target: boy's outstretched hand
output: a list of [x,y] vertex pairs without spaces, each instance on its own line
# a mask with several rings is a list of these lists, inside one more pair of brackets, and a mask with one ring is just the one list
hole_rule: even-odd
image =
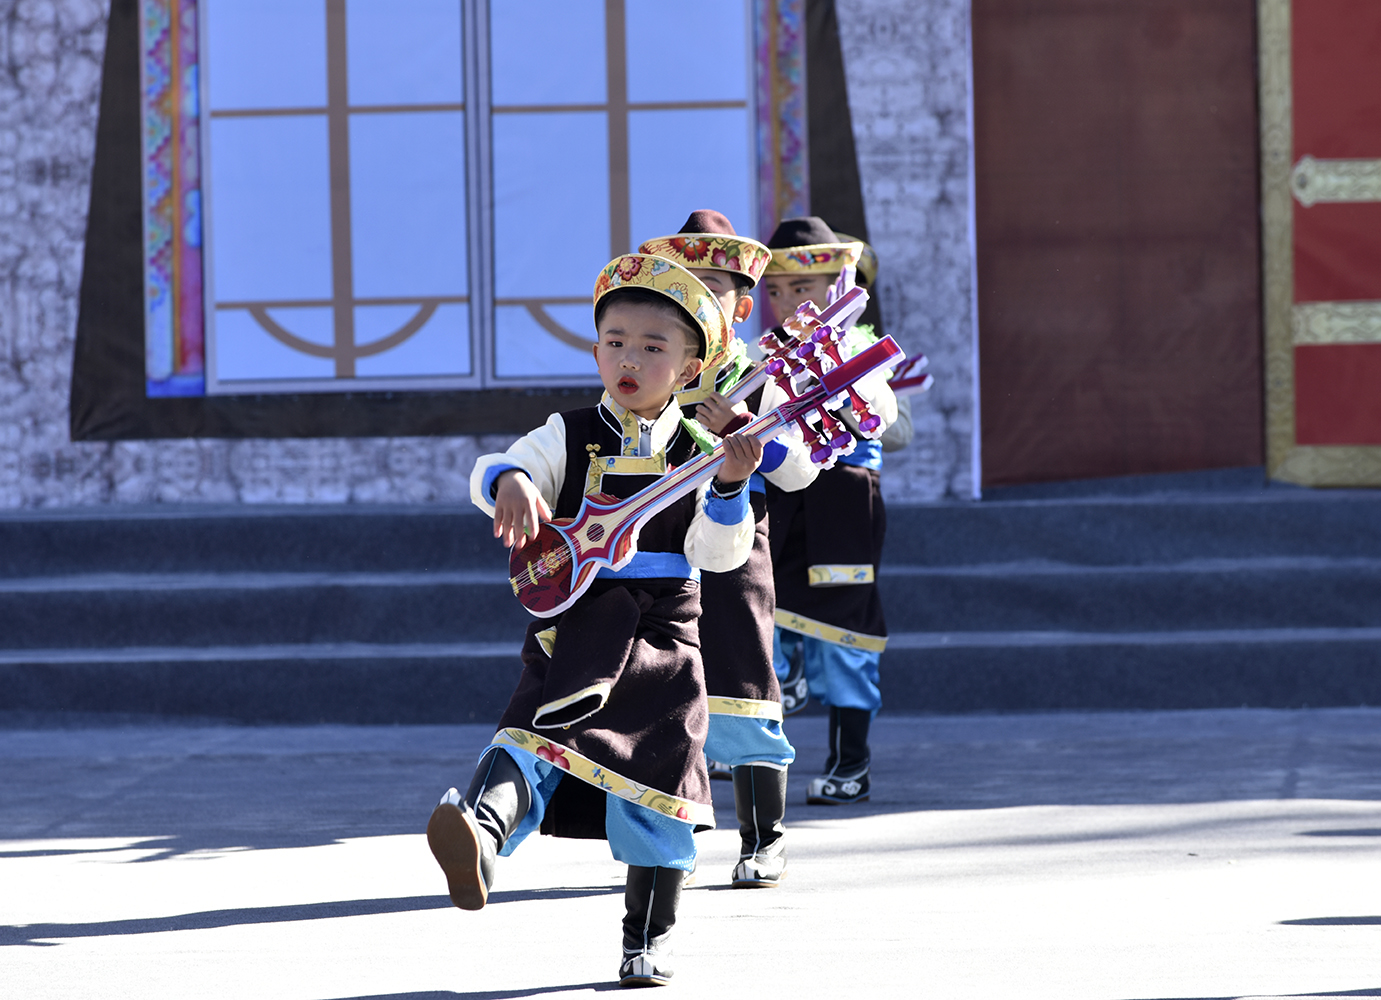
[[760,465],[763,453],[763,444],[755,437],[743,434],[735,434],[723,439],[725,459],[716,476],[719,482],[725,484],[737,483],[748,478]]
[[499,475],[495,497],[494,536],[507,547],[522,544],[530,537],[534,536],[540,523],[550,520],[552,515],[549,507],[531,480],[519,470],[511,469]]

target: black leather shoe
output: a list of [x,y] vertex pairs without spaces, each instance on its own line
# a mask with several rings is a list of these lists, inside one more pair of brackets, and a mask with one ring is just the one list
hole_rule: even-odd
[[481,760],[463,801],[455,788],[449,789],[433,812],[427,828],[428,845],[447,878],[450,897],[457,907],[476,911],[485,905],[493,880],[496,857],[530,807],[531,793],[526,778],[511,756],[500,748],[492,748]]

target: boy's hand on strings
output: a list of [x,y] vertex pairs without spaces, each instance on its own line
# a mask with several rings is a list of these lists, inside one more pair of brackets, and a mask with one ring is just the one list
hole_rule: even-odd
[[524,544],[528,538],[534,537],[540,523],[551,520],[551,511],[544,499],[527,475],[518,470],[509,469],[499,476],[495,499],[494,536],[507,547]]
[[725,485],[737,483],[748,478],[760,465],[763,453],[763,445],[755,436],[742,434],[735,434],[723,439],[725,459],[716,476],[716,480],[721,484]]
[[725,396],[717,392],[712,392],[697,406],[696,419],[708,430],[717,434],[737,415],[747,409],[736,409]]

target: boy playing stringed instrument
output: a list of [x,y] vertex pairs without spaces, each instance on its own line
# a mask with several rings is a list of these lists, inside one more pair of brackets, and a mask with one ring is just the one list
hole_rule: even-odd
[[[727,571],[745,562],[755,535],[746,482],[762,459],[758,438],[735,434],[724,441],[724,460],[712,482],[686,494],[642,524],[633,559],[618,570],[602,569],[588,590],[559,615],[530,625],[522,652],[523,676],[464,797],[451,788],[428,823],[428,840],[458,908],[479,910],[487,900],[497,856],[510,854],[530,833],[608,840],[614,858],[629,865],[619,982],[623,985],[663,984],[671,978],[668,943],[684,874],[695,866],[694,828],[715,825],[703,750],[707,726],[706,699],[697,635],[699,570]],[[511,547],[535,532],[540,521],[574,516],[588,495],[631,496],[700,453],[673,395],[723,354],[730,331],[716,299],[692,274],[662,258],[630,253],[606,265],[595,286],[596,362],[605,393],[600,405],[557,414],[502,453],[480,457],[471,476],[472,500],[494,518],[495,536]]]
[[[854,451],[800,492],[768,491],[777,600],[775,661],[787,714],[803,708],[808,694],[829,707],[829,754],[822,774],[808,785],[808,804],[847,804],[868,799],[870,792],[870,721],[880,707],[879,666],[887,631],[875,579],[887,523],[879,479],[883,451],[905,446],[912,434],[909,402],[899,401],[885,382],[859,388],[882,421],[880,440],[859,441]],[[843,269],[857,267],[869,249],[865,243],[837,235],[817,216],[782,221],[767,243],[773,257],[765,274],[769,305],[778,321],[786,320],[806,301],[821,307]]]
[[[728,573],[707,573],[701,580],[702,615],[710,626],[701,630],[701,648],[710,710],[706,755],[730,769],[741,842],[740,856],[730,879],[734,888],[774,887],[786,872],[785,815],[788,768],[796,754],[782,730],[781,690],[773,667],[773,615],[775,604],[764,479],[783,491],[801,490],[819,474],[799,434],[784,436],[765,446],[763,463],[749,482],[755,525],[753,551],[744,565]],[[753,313],[752,292],[772,257],[768,247],[737,234],[730,220],[718,211],[700,210],[692,213],[678,233],[644,242],[639,251],[665,257],[689,269],[715,294],[731,324],[745,323]],[[749,365],[743,342],[735,336],[722,364],[706,367],[697,381],[677,395],[681,407],[715,433],[744,409],[762,415],[786,397],[782,390],[770,381],[735,408],[725,399]]]

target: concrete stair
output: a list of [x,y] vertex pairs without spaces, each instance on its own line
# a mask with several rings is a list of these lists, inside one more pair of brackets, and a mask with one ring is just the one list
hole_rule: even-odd
[[1017,489],[978,504],[917,507],[893,512],[881,584],[892,638],[882,666],[888,702],[933,711],[1160,708],[1381,704],[1381,494],[1271,488],[1195,489],[1195,476],[1145,477],[1143,493],[1100,492],[1098,483],[1052,496],[1022,497]]
[[[469,508],[405,507],[251,508],[184,507],[0,514],[0,720],[49,715],[201,717],[261,722],[491,722],[501,713],[518,675],[517,652],[529,618],[509,593],[505,555],[490,536],[488,522]],[[1243,486],[1197,488],[1194,477],[1151,478],[1130,495],[1092,485],[1054,496],[1009,491],[979,503],[892,507],[881,583],[892,637],[882,665],[888,709],[935,712],[1381,704],[1381,496]]]
[[90,713],[228,718],[246,721],[421,722],[491,721],[501,713],[519,673],[517,655],[529,617],[508,591],[506,561],[483,519],[465,508],[331,508],[187,508],[23,514],[0,516],[0,713]]

